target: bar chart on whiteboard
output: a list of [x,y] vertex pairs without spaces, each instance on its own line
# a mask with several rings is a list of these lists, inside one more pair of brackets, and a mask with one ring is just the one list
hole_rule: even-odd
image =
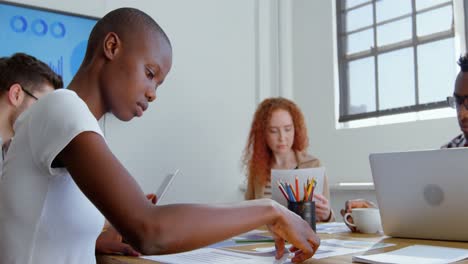
[[0,50],[1,57],[14,55],[14,53],[21,52],[34,56],[47,64],[58,74],[63,78],[65,87],[67,86],[78,69],[85,55],[88,37],[97,20],[97,18],[57,11],[42,9],[37,7],[0,2],[0,38],[2,41],[2,47]]

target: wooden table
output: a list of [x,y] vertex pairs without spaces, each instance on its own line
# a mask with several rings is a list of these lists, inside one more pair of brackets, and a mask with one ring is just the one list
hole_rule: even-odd
[[[349,240],[359,240],[377,242],[397,244],[394,246],[378,249],[370,250],[366,252],[355,253],[357,254],[372,254],[395,250],[404,247],[416,244],[463,248],[468,249],[468,243],[464,242],[451,242],[447,241],[425,240],[394,238],[376,235],[369,235],[353,233],[341,233],[339,234],[331,234],[333,235],[323,234],[319,235],[321,239],[329,239],[331,238]],[[97,264],[154,264],[158,262],[132,257],[105,255],[97,256]],[[303,263],[318,264],[316,263],[325,264],[333,264],[352,263],[352,255],[342,255],[318,260],[310,259]],[[468,264],[468,260],[456,263],[464,263]],[[250,246],[251,248],[258,247],[258,245]],[[249,245],[244,247],[248,249]]]

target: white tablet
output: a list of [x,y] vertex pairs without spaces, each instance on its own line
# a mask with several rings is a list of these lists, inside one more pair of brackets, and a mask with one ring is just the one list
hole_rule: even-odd
[[163,198],[167,192],[167,191],[169,187],[172,183],[175,177],[178,174],[179,170],[180,169],[176,169],[173,173],[166,176],[156,192],[157,198],[157,203],[159,203]]

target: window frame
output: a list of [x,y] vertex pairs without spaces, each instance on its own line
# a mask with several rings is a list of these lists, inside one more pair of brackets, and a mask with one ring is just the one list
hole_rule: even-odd
[[[420,45],[452,38],[455,39],[455,19],[454,0],[448,0],[442,3],[419,10],[416,10],[416,0],[411,0],[411,12],[389,19],[383,21],[377,22],[376,11],[376,2],[379,0],[370,0],[346,9],[344,6],[347,0],[337,0],[336,5],[337,33],[338,67],[339,75],[339,116],[338,123],[368,118],[384,116],[442,108],[447,107],[446,100],[421,104],[419,101],[419,95],[418,50]],[[403,49],[412,47],[413,51],[414,85],[415,101],[413,105],[381,110],[379,106],[379,56],[386,53]],[[349,77],[349,72],[347,68],[349,62],[366,58],[373,58],[374,62],[375,94],[375,110],[363,113],[349,114],[350,96],[348,83]],[[450,5],[452,9],[452,21],[450,30],[434,33],[420,37],[417,36],[417,15],[445,7]],[[412,35],[411,39],[377,47],[377,27],[383,25],[402,20],[408,18],[412,18]],[[346,15],[348,12],[368,5],[372,5],[373,21],[371,25],[359,28],[346,32]],[[351,34],[361,32],[368,29],[373,29],[373,46],[369,49],[346,55],[347,36]],[[468,12],[466,5],[464,10],[465,18]],[[465,27],[465,34],[468,34],[468,27]]]

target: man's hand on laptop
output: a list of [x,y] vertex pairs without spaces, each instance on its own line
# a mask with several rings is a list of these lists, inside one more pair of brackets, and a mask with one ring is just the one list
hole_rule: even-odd
[[[365,199],[355,199],[353,200],[347,200],[345,203],[345,208],[341,209],[340,213],[343,218],[346,213],[351,213],[352,209],[355,208],[377,208],[377,206],[372,202]],[[350,225],[346,224],[351,231],[353,232],[357,232],[356,227],[348,226]],[[352,217],[353,216],[348,216],[348,222],[353,223],[354,223]]]

